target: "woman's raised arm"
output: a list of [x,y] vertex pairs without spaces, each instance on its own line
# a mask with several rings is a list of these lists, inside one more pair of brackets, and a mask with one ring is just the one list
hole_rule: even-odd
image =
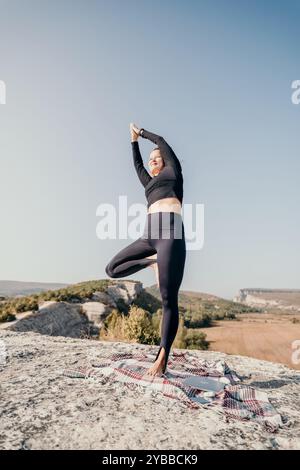
[[133,124],[135,123],[130,123],[131,144],[132,148],[133,158],[134,165],[138,176],[143,186],[145,187],[151,179],[151,177],[145,168],[143,162],[139,147],[138,141],[139,135],[139,129]]
[[148,131],[143,128],[141,128],[138,134],[144,138],[148,139],[157,145],[161,151],[161,154],[165,165],[173,167],[175,171],[181,173],[182,169],[180,162],[173,150],[170,146],[165,140],[162,136],[152,133]]
[[151,179],[151,177],[147,171],[144,166],[139,147],[139,144],[137,140],[133,140],[135,141],[131,141],[133,156],[134,165],[138,176],[143,186],[145,187]]

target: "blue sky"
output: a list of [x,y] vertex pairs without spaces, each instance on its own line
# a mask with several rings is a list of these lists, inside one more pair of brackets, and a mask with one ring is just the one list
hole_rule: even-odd
[[[167,0],[163,1],[29,0],[0,0],[0,80],[6,81],[7,103],[0,106],[1,222],[0,251],[0,279],[59,282],[77,282],[90,279],[106,278],[104,267],[113,255],[133,240],[99,240],[96,236],[96,207],[102,203],[117,204],[119,195],[127,195],[129,203],[146,203],[143,189],[133,169],[129,129],[130,122],[164,136],[174,149],[182,162],[184,178],[184,203],[205,205],[205,236],[203,250],[188,251],[182,289],[202,291],[230,298],[242,287],[299,288],[300,270],[299,169],[299,141],[300,107],[291,102],[291,82],[300,78],[299,41],[300,1],[191,1]],[[127,278],[141,280],[146,286],[155,282],[153,270],[147,269]],[[140,144],[145,163],[153,144],[143,139]]]

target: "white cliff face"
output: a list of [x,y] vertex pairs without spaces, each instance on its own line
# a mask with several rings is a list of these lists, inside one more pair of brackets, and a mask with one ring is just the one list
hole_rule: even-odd
[[274,300],[269,300],[269,301],[259,297],[255,297],[254,295],[248,294],[245,299],[245,303],[249,305],[258,306],[277,306],[278,304],[278,302]]
[[1,424],[0,449],[156,449],[160,450],[185,449],[300,449],[300,400],[299,395],[300,373],[282,365],[240,356],[228,355],[211,351],[189,351],[200,359],[214,360],[222,359],[242,377],[243,382],[267,393],[271,402],[283,417],[286,425],[275,434],[268,433],[260,424],[252,422],[226,421],[223,414],[216,408],[189,410],[178,401],[159,395],[151,395],[140,390],[132,390],[117,382],[102,380],[80,380],[61,376],[65,368],[75,368],[85,364],[90,355],[101,357],[104,350],[118,353],[143,351],[151,346],[118,342],[108,342],[43,335],[31,332],[17,332],[0,330],[0,341],[7,354],[0,364],[1,395],[0,406]]
[[282,310],[291,310],[296,312],[300,312],[300,290],[296,289],[266,289],[252,288],[254,289],[247,288],[249,289],[240,289],[238,295],[233,298],[233,301],[243,303],[250,306],[256,307],[273,307]]

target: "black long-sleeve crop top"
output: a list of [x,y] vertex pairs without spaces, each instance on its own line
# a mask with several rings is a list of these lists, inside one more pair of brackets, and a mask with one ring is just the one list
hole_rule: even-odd
[[160,136],[150,132],[142,128],[140,131],[140,135],[144,138],[148,139],[157,145],[159,149],[164,162],[164,165],[159,174],[153,177],[148,173],[143,164],[138,141],[131,141],[132,147],[134,165],[138,176],[145,189],[145,193],[147,200],[147,208],[149,208],[151,204],[161,199],[171,197],[177,197],[182,204],[183,196],[183,178],[181,165],[173,150],[165,140]]

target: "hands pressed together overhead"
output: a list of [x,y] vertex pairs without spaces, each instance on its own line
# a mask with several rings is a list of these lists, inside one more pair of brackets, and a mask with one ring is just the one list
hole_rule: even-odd
[[137,141],[140,134],[140,131],[141,129],[137,127],[134,123],[130,123],[130,129],[131,137],[131,141]]

